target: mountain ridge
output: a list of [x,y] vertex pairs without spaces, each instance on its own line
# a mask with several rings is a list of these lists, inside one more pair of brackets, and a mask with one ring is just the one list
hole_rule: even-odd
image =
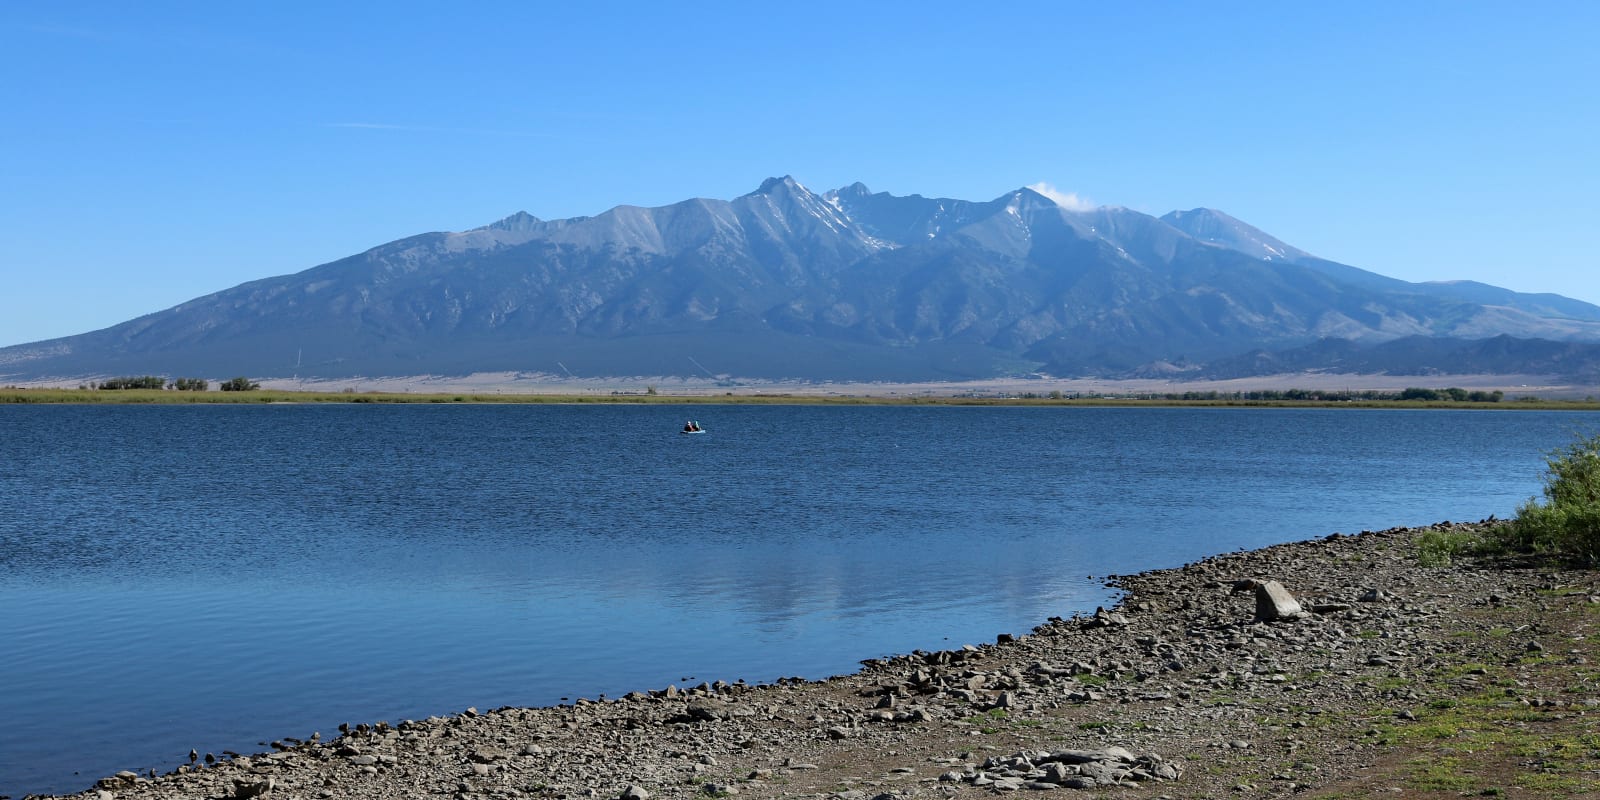
[[817,194],[786,174],[730,200],[694,198],[652,208],[620,205],[595,215],[546,221],[522,211],[468,231],[419,233],[299,272],[247,282],[103,330],[0,349],[0,378],[147,372],[321,376],[566,370],[574,364],[587,375],[700,375],[696,359],[725,374],[756,378],[960,380],[1024,373],[1115,376],[1160,363],[1218,363],[1250,353],[1287,351],[1333,337],[1366,348],[1409,337],[1473,340],[1504,336],[1529,340],[1600,342],[1600,307],[1552,294],[1526,294],[1472,282],[1414,284],[1316,257],[1215,209],[1176,210],[1160,218],[1118,207],[1068,208],[1026,186],[985,201],[874,193],[862,182]]

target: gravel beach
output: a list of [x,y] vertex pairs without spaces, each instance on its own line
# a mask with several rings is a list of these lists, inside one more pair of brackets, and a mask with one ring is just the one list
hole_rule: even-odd
[[860,672],[821,681],[787,680],[760,686],[721,682],[667,687],[551,708],[501,708],[419,720],[370,721],[272,743],[270,752],[247,755],[194,752],[164,775],[120,773],[73,798],[687,798],[692,797],[935,798],[1042,792],[1088,797],[1141,797],[1584,796],[1600,790],[1600,675],[1593,666],[1592,624],[1600,618],[1597,573],[1500,564],[1419,565],[1415,540],[1425,529],[1395,529],[1323,538],[1213,557],[1184,567],[1109,579],[1124,592],[1120,605],[953,649],[867,661]]

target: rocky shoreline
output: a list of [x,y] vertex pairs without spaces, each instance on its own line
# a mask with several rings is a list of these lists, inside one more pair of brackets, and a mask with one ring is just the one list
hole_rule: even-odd
[[1116,608],[1081,617],[1051,619],[1025,635],[1000,634],[996,642],[866,661],[860,673],[812,682],[797,679],[757,686],[719,682],[546,708],[507,708],[420,720],[362,724],[274,743],[272,752],[247,756],[197,753],[168,775],[118,774],[73,797],[88,798],[454,798],[686,798],[690,797],[941,798],[1063,790],[1093,797],[1250,797],[1397,789],[1425,791],[1401,756],[1421,748],[1404,727],[1488,686],[1521,714],[1586,731],[1600,719],[1592,681],[1551,700],[1537,696],[1543,665],[1584,670],[1589,607],[1600,607],[1595,574],[1499,565],[1420,566],[1415,541],[1425,531],[1479,526],[1490,522],[1334,536],[1209,558],[1187,566],[1112,579],[1126,593]]

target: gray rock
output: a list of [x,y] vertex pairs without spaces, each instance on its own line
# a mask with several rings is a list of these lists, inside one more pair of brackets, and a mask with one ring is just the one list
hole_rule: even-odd
[[249,798],[260,797],[269,794],[276,786],[275,780],[269,777],[265,780],[257,781],[246,781],[235,779],[233,783],[233,797],[242,800]]
[[1302,608],[1296,599],[1278,581],[1268,581],[1255,586],[1256,610],[1255,620],[1269,622],[1294,618],[1302,613]]
[[1133,753],[1122,747],[1113,745],[1102,749],[1100,760],[1117,761],[1130,764],[1135,762],[1139,759]]
[[619,800],[649,800],[651,794],[645,789],[637,785],[628,785],[619,796]]
[[1044,770],[1045,775],[1043,779],[1051,782],[1060,784],[1079,774],[1074,768],[1062,763],[1055,762],[1045,765]]
[[1081,764],[1097,760],[1100,756],[1100,751],[1080,750],[1070,749],[1051,752],[1048,757],[1049,761],[1067,764]]
[[1082,777],[1090,778],[1101,784],[1115,784],[1126,771],[1105,761],[1091,761],[1079,766],[1079,772]]
[[722,704],[709,701],[696,700],[688,704],[686,712],[692,718],[704,721],[716,721],[729,718],[728,711]]
[[485,748],[481,748],[472,751],[468,756],[469,760],[474,762],[486,764],[505,759],[509,757],[507,753],[503,751]]

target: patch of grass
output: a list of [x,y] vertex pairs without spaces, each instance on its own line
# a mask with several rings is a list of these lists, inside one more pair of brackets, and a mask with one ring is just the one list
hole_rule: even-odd
[[1441,677],[1447,679],[1456,679],[1470,675],[1486,677],[1491,677],[1499,671],[1479,662],[1469,662],[1461,664],[1452,665],[1440,668],[1437,673]]
[[1435,720],[1435,721],[1416,724],[1408,728],[1406,732],[1410,737],[1440,740],[1454,739],[1462,731],[1458,722],[1449,720]]
[[987,722],[994,722],[1010,716],[1011,714],[1004,709],[990,709],[980,714],[974,714],[970,717],[966,717],[966,721],[972,725],[980,725]]
[[1417,538],[1418,560],[1425,567],[1445,567],[1464,557],[1483,553],[1485,549],[1485,541],[1483,535],[1475,530],[1444,531],[1430,530],[1423,533]]
[[1425,757],[1410,760],[1407,765],[1411,767],[1410,782],[1414,788],[1429,791],[1445,791],[1458,792],[1472,789],[1476,783],[1475,777],[1462,771],[1462,765],[1459,759],[1451,757],[1442,758]]
[[[1010,715],[1006,709],[1000,708],[995,708],[982,713],[967,717],[964,721],[977,727],[979,731],[986,735],[991,735],[999,732],[1000,728],[992,723],[1007,721]],[[1023,720],[1012,724],[1027,725],[1029,721]],[[1042,724],[1036,721],[1031,721],[1035,725]]]

